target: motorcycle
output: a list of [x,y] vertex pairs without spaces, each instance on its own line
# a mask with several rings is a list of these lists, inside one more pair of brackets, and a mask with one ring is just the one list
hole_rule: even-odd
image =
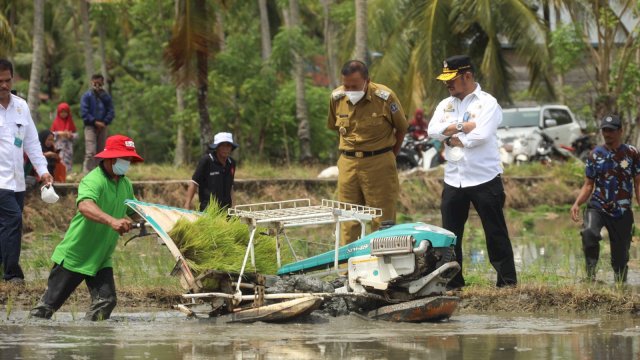
[[551,137],[542,131],[536,131],[530,134],[510,139],[508,143],[502,143],[500,150],[500,155],[502,163],[506,165],[514,164],[519,165],[528,162],[539,162],[545,164],[551,163],[553,159],[558,160],[567,160],[568,158],[575,157],[570,149],[562,146],[558,146]]
[[434,139],[430,139],[426,137],[415,139],[409,131],[405,136],[400,150],[396,157],[396,163],[398,171],[406,171],[416,168],[426,170],[436,167],[444,162],[440,151],[442,147],[442,143]]
[[590,135],[586,134],[581,136],[572,142],[570,151],[571,150],[575,156],[583,162],[586,162],[587,159],[592,150],[595,146],[595,143]]

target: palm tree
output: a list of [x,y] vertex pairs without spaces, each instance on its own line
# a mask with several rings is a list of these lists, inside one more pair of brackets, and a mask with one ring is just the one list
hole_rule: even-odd
[[267,61],[271,54],[271,40],[270,27],[268,15],[267,4],[267,0],[258,0],[259,5],[261,32],[261,41],[262,57],[263,61]]
[[0,57],[5,58],[12,52],[15,46],[15,38],[12,30],[11,25],[4,15],[0,13]]
[[212,24],[215,24],[215,15],[205,0],[176,0],[176,20],[173,27],[172,36],[166,48],[164,57],[176,81],[176,86],[181,86],[195,82],[197,89],[197,99],[200,124],[200,144],[203,152],[206,151],[208,142],[212,139],[212,128],[208,111],[207,97],[208,91],[208,61],[213,52],[213,46],[218,41]]
[[367,63],[368,61],[367,37],[368,33],[367,26],[367,0],[355,0],[355,21],[356,25],[355,32],[356,32],[355,39],[355,54],[354,58],[361,61]]
[[331,10],[335,0],[322,0],[324,23],[324,43],[326,52],[327,64],[327,70],[330,88],[335,88],[339,85],[338,70],[338,61],[336,43],[336,25],[331,16]]
[[[305,162],[311,160],[312,156],[311,151],[311,131],[308,116],[306,101],[305,81],[304,72],[304,59],[297,51],[293,50],[294,64],[293,74],[296,85],[296,116],[298,120],[298,136],[300,143],[300,161]],[[300,14],[298,0],[289,0],[289,27],[295,28],[300,26]]]
[[33,52],[31,68],[30,79],[28,94],[28,104],[34,122],[38,123],[40,119],[38,110],[40,89],[44,64],[44,0],[34,0],[33,42]]
[[[378,80],[384,80],[389,85],[399,84],[395,89],[403,103],[412,104],[406,108],[425,105],[431,107],[447,94],[435,77],[442,70],[442,61],[448,56],[465,53],[471,56],[478,72],[478,77],[484,89],[503,102],[511,102],[509,86],[512,77],[510,68],[503,55],[502,48],[504,39],[527,64],[531,79],[530,89],[534,92],[544,90],[552,92],[548,74],[548,55],[544,24],[525,0],[447,0],[385,1],[375,0],[375,6],[408,15],[399,19],[389,33],[378,34],[369,38],[378,40],[376,48],[388,50],[372,69]],[[394,17],[385,15],[384,19],[372,19],[370,29],[388,29],[389,25],[382,22]]]
[[87,77],[86,80],[88,83],[90,77],[94,74],[93,49],[92,45],[90,25],[89,18],[89,5],[87,0],[79,0],[80,4],[79,8],[82,25],[82,39],[84,47],[85,63],[85,69]]

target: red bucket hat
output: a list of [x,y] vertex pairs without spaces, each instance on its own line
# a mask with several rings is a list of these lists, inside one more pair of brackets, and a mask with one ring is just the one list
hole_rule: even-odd
[[130,157],[132,158],[131,162],[141,162],[145,161],[136,153],[134,143],[132,139],[123,135],[114,135],[106,139],[105,149],[101,152],[95,155],[96,158],[108,159]]

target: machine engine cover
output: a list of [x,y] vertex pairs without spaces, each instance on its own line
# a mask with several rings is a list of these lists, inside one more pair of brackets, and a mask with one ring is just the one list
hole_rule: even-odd
[[349,288],[358,293],[365,292],[364,286],[370,287],[380,290],[386,290],[390,282],[402,276],[412,274],[415,270],[416,261],[414,252],[410,254],[377,256],[364,255],[350,258],[348,261],[348,274]]

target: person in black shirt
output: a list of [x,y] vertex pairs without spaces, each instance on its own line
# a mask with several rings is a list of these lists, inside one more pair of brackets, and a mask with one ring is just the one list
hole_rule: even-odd
[[221,208],[232,207],[232,192],[236,165],[234,160],[230,157],[230,153],[239,146],[233,142],[232,134],[228,132],[219,132],[214,137],[214,141],[209,147],[211,151],[201,158],[193,175],[187,191],[187,195],[184,205],[184,209],[190,209],[192,200],[197,186],[200,203],[199,210],[204,211],[208,206],[211,199],[215,200]]

